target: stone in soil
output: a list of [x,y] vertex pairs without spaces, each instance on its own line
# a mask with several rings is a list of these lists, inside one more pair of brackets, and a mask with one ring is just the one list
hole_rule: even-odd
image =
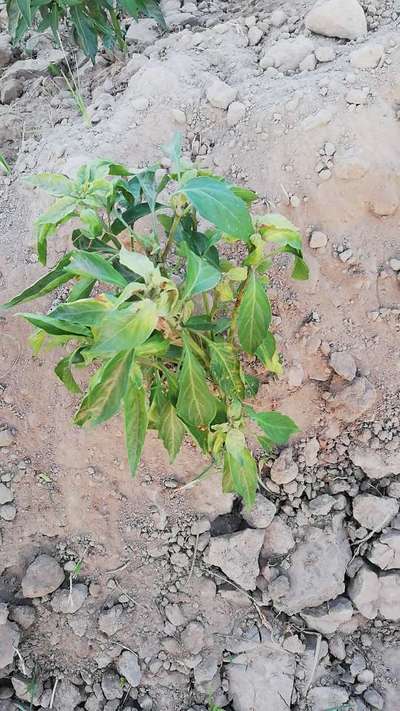
[[347,592],[355,607],[360,611],[362,615],[368,619],[374,619],[378,613],[378,609],[380,589],[380,585],[378,575],[368,565],[363,565],[349,584]]
[[206,93],[208,101],[213,107],[227,110],[229,106],[236,98],[238,91],[219,79],[215,79],[208,87]]
[[43,684],[40,679],[34,679],[26,677],[22,675],[16,675],[11,678],[12,684],[18,699],[28,702],[33,706],[40,706],[40,698],[43,692]]
[[0,624],[0,670],[12,663],[14,658],[15,652],[18,647],[20,639],[20,633],[17,626],[11,622],[5,620],[3,624]]
[[229,106],[227,114],[227,123],[229,127],[233,127],[243,120],[246,114],[246,110],[245,105],[237,101],[233,101]]
[[267,561],[272,559],[287,555],[295,546],[295,542],[290,528],[283,520],[280,516],[276,516],[265,532],[264,540],[261,552],[261,558]]
[[279,485],[287,484],[295,480],[298,475],[298,465],[293,460],[293,448],[288,447],[282,451],[271,467],[270,477],[273,482]]
[[255,502],[251,509],[242,511],[242,516],[249,526],[256,528],[267,528],[272,522],[276,512],[276,508],[275,504],[263,495],[259,493],[256,496]]
[[384,46],[377,44],[369,43],[353,51],[350,55],[350,62],[353,67],[364,70],[377,67],[381,60],[384,54]]
[[349,447],[349,457],[353,464],[361,468],[368,478],[375,479],[379,479],[387,477],[391,475],[396,475],[400,474],[400,451],[378,450],[372,450],[371,448],[357,445]]
[[259,573],[258,559],[264,538],[264,531],[260,529],[249,529],[235,533],[211,538],[208,553],[208,563],[221,569],[226,576],[242,588],[246,590],[255,590],[256,586],[256,579]]
[[79,583],[72,585],[72,588],[57,590],[54,594],[51,601],[51,605],[54,611],[66,614],[72,614],[81,608],[88,595],[88,590],[86,585]]
[[121,604],[116,604],[111,608],[100,613],[98,622],[99,628],[102,632],[108,636],[111,636],[121,629],[124,625],[124,621],[123,608]]
[[199,654],[204,645],[204,627],[200,622],[196,621],[191,621],[181,633],[181,641],[185,649],[193,655]]
[[345,422],[350,423],[356,420],[373,407],[377,399],[377,394],[375,389],[365,377],[357,377],[351,384],[347,385],[335,392],[329,401],[329,405],[334,411],[337,417]]
[[269,47],[260,61],[260,68],[266,69],[272,66],[282,72],[293,71],[297,69],[305,58],[313,52],[314,46],[312,40],[303,36],[299,36],[294,38],[280,40],[275,44]]
[[380,588],[379,603],[379,613],[386,619],[396,621],[400,619],[400,572],[394,572],[382,573],[379,577]]
[[78,688],[73,683],[66,679],[62,679],[57,685],[53,702],[53,709],[57,709],[57,711],[74,711],[81,704],[81,694]]
[[289,589],[281,594],[271,594],[275,608],[288,614],[295,614],[307,608],[316,607],[342,594],[345,588],[344,579],[347,565],[351,558],[351,551],[347,537],[341,525],[335,523],[331,528],[321,529],[314,527],[304,527],[301,533],[303,537],[292,554],[290,566],[285,572],[289,582]]
[[101,685],[104,696],[108,700],[120,699],[124,696],[124,692],[120,682],[120,678],[118,674],[114,672],[106,672],[103,676],[101,681]]
[[306,16],[305,21],[306,28],[318,34],[330,37],[352,40],[360,38],[367,34],[367,23],[364,11],[358,0],[317,0],[314,6]]
[[9,616],[11,620],[15,622],[24,629],[27,629],[34,623],[36,615],[34,607],[27,605],[18,605],[11,608]]
[[6,504],[12,502],[14,498],[14,496],[12,492],[5,484],[1,483],[0,484],[0,505]]
[[388,530],[380,536],[381,537],[373,542],[367,556],[368,560],[379,568],[383,570],[400,569],[400,530]]
[[354,359],[351,353],[347,352],[333,351],[330,356],[330,365],[333,370],[340,376],[344,379],[350,382],[354,380],[356,373],[357,367]]
[[48,555],[42,554],[37,557],[29,566],[22,580],[22,588],[23,596],[27,598],[32,598],[41,597],[55,591],[61,585],[64,580],[64,571],[56,560]]
[[307,695],[308,708],[312,711],[326,711],[329,709],[333,710],[335,709],[339,710],[342,706],[348,702],[349,698],[349,694],[346,689],[338,686],[316,686],[310,690]]
[[5,33],[0,36],[0,67],[4,67],[11,61],[12,57],[12,49],[10,41],[8,36]]
[[368,494],[362,494],[357,496],[353,500],[353,516],[360,525],[372,531],[380,531],[385,528],[399,511],[399,504],[397,500],[389,497],[381,497]]
[[9,429],[3,429],[1,430],[0,431],[0,447],[9,447],[14,441],[14,437]]
[[317,631],[324,635],[330,635],[336,632],[346,623],[350,620],[353,614],[353,607],[348,598],[341,596],[321,607],[302,611],[301,616],[306,623],[308,628]]
[[157,24],[155,21],[149,18],[144,18],[137,21],[133,20],[130,25],[126,34],[125,39],[128,44],[137,44],[144,47],[154,43],[158,37]]
[[138,656],[135,654],[125,649],[118,658],[116,664],[118,672],[125,678],[130,685],[135,688],[139,685],[142,675],[138,660]]
[[226,672],[229,683],[229,691],[235,711],[249,711],[253,709],[260,710],[270,708],[276,711],[287,711],[290,706],[294,680],[295,666],[295,656],[287,652],[278,645],[271,642],[264,642],[251,651],[236,655],[227,666]]
[[11,522],[15,519],[17,512],[15,505],[11,504],[5,504],[0,507],[0,516],[3,520]]

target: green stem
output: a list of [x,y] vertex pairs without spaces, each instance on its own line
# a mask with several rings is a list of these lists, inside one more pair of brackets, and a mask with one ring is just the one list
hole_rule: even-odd
[[165,262],[171,248],[175,235],[178,226],[180,221],[180,216],[175,213],[174,217],[165,247],[161,255],[160,262]]

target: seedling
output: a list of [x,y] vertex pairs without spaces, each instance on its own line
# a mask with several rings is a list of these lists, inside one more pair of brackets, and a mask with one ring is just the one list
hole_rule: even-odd
[[65,0],[57,2],[50,0],[6,0],[10,36],[15,42],[19,42],[29,29],[34,28],[40,33],[50,29],[57,44],[59,39],[59,27],[65,23],[67,27],[71,29],[74,41],[94,63],[99,47],[100,39],[106,49],[111,49],[116,43],[121,50],[125,48],[124,38],[120,22],[121,13],[125,13],[135,19],[145,16],[154,18],[161,26],[165,28],[165,22],[159,7],[159,0],[118,0],[115,4],[98,0]]
[[7,175],[11,174],[11,168],[7,161],[2,153],[0,153],[0,165],[3,170]]
[[[309,273],[303,258],[300,234],[288,220],[276,214],[250,215],[250,209],[257,197],[253,191],[232,184],[182,159],[177,139],[169,148],[172,168],[166,174],[156,165],[136,171],[103,159],[79,168],[75,181],[63,175],[44,173],[30,178],[30,184],[45,190],[57,199],[36,223],[39,261],[46,265],[48,238],[53,238],[61,225],[74,221],[71,235],[72,247],[44,276],[5,305],[9,308],[42,296],[69,282],[71,288],[67,299],[49,314],[21,313],[36,328],[31,341],[35,353],[53,347],[67,347],[70,351],[59,362],[54,371],[71,393],[81,396],[83,387],[77,382],[74,370],[96,366],[73,420],[77,426],[101,424],[122,410],[131,475],[137,472],[148,428],[157,431],[173,462],[187,434],[222,474],[222,490],[239,494],[249,508],[253,503],[258,483],[257,465],[245,440],[249,420],[258,428],[259,444],[269,452],[275,445],[284,445],[299,428],[290,418],[279,412],[256,412],[249,402],[258,391],[259,381],[250,371],[250,361],[256,361],[272,374],[281,374],[282,368],[271,326],[271,306],[268,298],[266,273],[277,254],[288,253],[294,259],[292,277],[305,280]],[[138,231],[137,221],[149,215],[152,227]]]

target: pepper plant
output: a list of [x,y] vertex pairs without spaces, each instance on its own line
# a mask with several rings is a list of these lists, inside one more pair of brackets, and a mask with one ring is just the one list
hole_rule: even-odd
[[[63,284],[71,286],[67,298],[47,314],[21,313],[36,328],[31,339],[34,352],[60,346],[67,349],[54,371],[70,392],[82,397],[73,421],[78,425],[101,424],[122,410],[130,469],[134,476],[140,461],[147,429],[155,429],[173,461],[188,435],[221,472],[223,491],[240,494],[247,507],[253,503],[258,483],[258,467],[246,441],[248,420],[257,427],[259,443],[266,450],[285,443],[298,429],[293,420],[278,412],[256,412],[249,402],[257,392],[259,381],[250,371],[254,359],[272,373],[279,374],[282,368],[272,331],[267,272],[275,255],[285,252],[293,256],[292,278],[305,280],[308,275],[298,231],[286,218],[275,214],[251,215],[250,208],[257,198],[253,191],[234,185],[182,159],[177,140],[170,146],[171,168],[164,172],[156,165],[135,171],[103,159],[80,168],[75,179],[46,172],[29,178],[30,184],[45,190],[56,199],[37,221],[37,246],[40,263],[46,265],[48,240],[55,236],[60,226],[71,222],[71,249],[40,279],[6,304],[7,309],[55,291]],[[96,367],[85,388],[75,379],[78,369]],[[147,216],[147,227],[138,228],[139,220]]]

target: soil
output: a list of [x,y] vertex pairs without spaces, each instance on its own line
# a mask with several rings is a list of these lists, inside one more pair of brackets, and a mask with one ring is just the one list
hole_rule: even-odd
[[[48,201],[23,183],[28,174],[45,170],[71,174],[85,161],[104,156],[134,166],[155,162],[177,128],[183,133],[185,155],[258,192],[257,212],[278,211],[300,227],[312,278],[305,283],[290,281],[289,260],[282,256],[273,269],[269,292],[273,307],[273,326],[286,368],[279,380],[266,376],[255,403],[259,409],[278,409],[294,418],[302,430],[290,447],[298,476],[283,485],[270,476],[272,460],[264,458],[262,494],[274,500],[279,521],[269,557],[235,537],[248,528],[239,502],[220,492],[218,472],[189,490],[180,488],[205,466],[201,454],[187,443],[172,467],[158,439],[149,434],[137,479],[129,478],[119,418],[97,429],[79,429],[70,424],[76,401],[52,375],[58,353],[33,358],[26,340],[31,329],[13,313],[0,312],[0,427],[10,438],[0,442],[0,479],[12,492],[11,514],[0,518],[0,598],[21,635],[13,660],[0,669],[0,711],[35,708],[104,710],[201,711],[213,703],[232,711],[355,709],[400,710],[400,561],[389,568],[368,558],[384,533],[400,531],[400,519],[395,510],[383,533],[363,527],[353,515],[353,498],[366,493],[400,502],[399,325],[400,248],[399,235],[400,175],[399,120],[400,5],[393,0],[362,3],[368,25],[368,36],[353,40],[322,36],[305,29],[305,18],[314,3],[269,1],[232,4],[219,0],[177,6],[166,33],[138,23],[138,41],[129,45],[128,57],[101,53],[95,66],[81,62],[79,81],[92,123],[88,126],[77,111],[65,86],[45,71],[23,78],[23,93],[10,104],[0,104],[0,149],[12,166],[12,174],[0,176],[0,301],[4,302],[43,273],[35,254],[33,221]],[[68,614],[52,609],[54,593],[26,600],[20,585],[32,560],[45,552],[67,570],[63,588],[78,582],[87,586],[87,597],[78,611]],[[239,546],[245,569],[252,554],[260,567],[256,590],[236,585],[229,570],[230,552],[220,566],[207,562],[213,539],[222,535]],[[246,111],[243,119],[230,127],[227,111],[212,107],[205,94],[216,76],[233,88]],[[293,68],[261,67],[262,58],[280,44],[307,38],[314,44],[298,61],[286,44],[283,59]],[[142,674],[136,687],[122,678],[118,660],[123,649],[136,654]],[[383,48],[377,66],[359,70],[350,55],[368,44]],[[351,353],[357,372],[348,380],[332,368],[332,352]],[[32,32],[33,64],[56,50]],[[350,613],[321,626],[336,599],[343,598]],[[0,72],[0,91],[5,73],[31,54],[23,45]],[[361,447],[368,462],[378,456],[377,477],[353,455]],[[51,244],[51,263],[64,254],[66,233]],[[34,610],[34,622],[26,629],[18,619],[18,608]],[[109,610],[118,620],[110,635],[100,619]],[[311,248],[314,232],[326,234],[325,247]],[[320,49],[334,50],[332,61],[315,61]],[[117,687],[105,694],[107,673],[117,675]],[[363,565],[377,577],[363,586],[360,575]],[[258,44],[248,43],[254,24],[263,32]],[[37,696],[25,696],[28,680],[34,680]],[[25,684],[21,693],[14,681],[21,673]],[[178,125],[176,109],[185,112],[184,122]],[[42,306],[50,308],[53,300],[45,297]],[[374,603],[372,587],[380,584]],[[285,13],[279,25],[275,12]]]

